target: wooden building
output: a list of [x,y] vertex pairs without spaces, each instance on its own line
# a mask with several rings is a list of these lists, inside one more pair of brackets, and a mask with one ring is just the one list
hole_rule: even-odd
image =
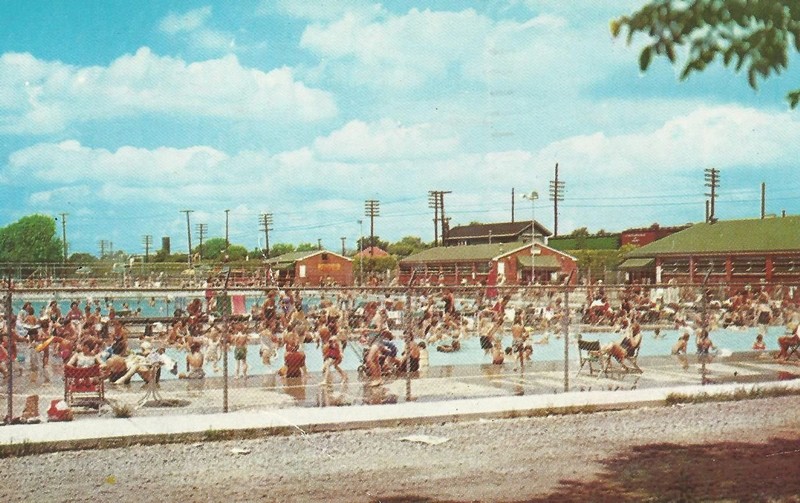
[[399,283],[406,286],[414,272],[415,284],[450,285],[489,285],[494,284],[519,285],[529,284],[533,269],[538,284],[547,284],[560,282],[578,267],[574,257],[537,242],[532,263],[531,242],[515,242],[456,246],[447,246],[432,248],[402,259],[399,263]]
[[628,253],[619,269],[626,272],[629,281],[656,283],[664,283],[674,280],[679,283],[702,283],[706,275],[711,283],[747,284],[754,283],[800,283],[800,215],[760,219],[734,220],[698,223]]
[[[516,222],[507,222],[483,224],[472,224],[453,227],[448,230],[442,241],[444,246],[526,242],[531,242],[531,220]],[[536,241],[547,244],[547,238],[553,234],[538,222],[535,222],[536,236]]]
[[313,250],[292,252],[271,258],[266,261],[272,272],[273,279],[278,285],[287,286],[315,286],[328,285],[349,286],[353,284],[353,268],[351,259],[342,255],[326,250]]

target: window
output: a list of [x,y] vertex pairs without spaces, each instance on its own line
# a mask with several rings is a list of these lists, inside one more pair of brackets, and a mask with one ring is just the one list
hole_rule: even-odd
[[328,253],[322,253],[321,258],[322,261],[327,261],[328,259]]
[[299,265],[299,268],[298,273],[300,278],[305,278],[306,276],[306,265]]

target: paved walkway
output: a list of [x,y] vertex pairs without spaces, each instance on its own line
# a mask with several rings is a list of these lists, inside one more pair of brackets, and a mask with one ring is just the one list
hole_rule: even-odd
[[140,442],[162,442],[174,440],[178,434],[182,440],[206,440],[237,436],[256,436],[272,434],[304,434],[314,432],[434,422],[516,417],[568,412],[664,405],[666,397],[672,393],[695,394],[701,393],[720,394],[742,389],[782,387],[800,391],[800,380],[769,383],[674,386],[623,391],[578,391],[556,394],[516,396],[374,405],[315,408],[294,407],[274,410],[244,410],[227,413],[195,414],[168,417],[138,416],[123,418],[87,417],[75,422],[56,422],[33,425],[12,425],[0,427],[0,447],[35,445],[55,450],[94,447],[102,445],[127,445]]
[[[662,404],[669,393],[724,393],[744,388],[786,387],[800,390],[800,365],[780,363],[748,352],[710,361],[704,367],[693,354],[684,360],[673,357],[639,358],[643,374],[619,373],[591,375],[573,365],[568,371],[570,391],[565,393],[563,362],[535,362],[524,369],[514,368],[513,364],[435,367],[420,376],[387,380],[380,386],[368,386],[352,374],[344,383],[336,376],[333,385],[320,385],[320,375],[311,375],[306,381],[286,382],[269,375],[230,381],[228,413],[222,413],[222,380],[209,378],[202,386],[184,381],[163,381],[160,392],[166,403],[147,402],[129,418],[117,418],[107,409],[104,415],[77,409],[74,422],[30,425],[11,425],[0,427],[0,446],[28,444],[46,444],[53,449],[168,441],[178,434],[189,440],[213,439],[228,435],[257,435],[359,428],[425,422],[534,415],[585,408],[610,409]],[[136,404],[145,394],[139,383],[126,387],[109,386],[108,398],[118,404]],[[39,387],[42,415],[52,399],[61,397],[60,382]],[[15,396],[15,412],[20,414],[25,394]]]

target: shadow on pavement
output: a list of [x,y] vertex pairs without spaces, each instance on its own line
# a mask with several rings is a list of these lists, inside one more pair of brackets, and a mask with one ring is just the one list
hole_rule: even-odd
[[725,442],[712,444],[682,445],[661,443],[634,447],[623,455],[604,461],[605,469],[593,480],[562,480],[558,491],[530,501],[723,501],[797,501],[800,494],[800,478],[798,468],[800,464],[800,439],[775,438],[766,443]]

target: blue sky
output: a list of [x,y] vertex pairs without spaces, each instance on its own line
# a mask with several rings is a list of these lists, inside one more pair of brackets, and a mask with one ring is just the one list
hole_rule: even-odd
[[100,239],[133,254],[143,253],[142,235],[171,236],[174,251],[186,248],[186,221],[181,209],[192,209],[192,224],[207,223],[210,237],[224,237],[225,208],[230,210],[230,241],[251,248],[262,245],[259,214],[273,213],[272,243],[318,242],[333,250],[356,244],[367,198],[381,201],[375,233],[392,242],[410,234],[433,241],[433,212],[426,203],[428,190],[448,190],[444,204],[452,225],[510,220],[513,188],[517,220],[530,219],[531,205],[520,195],[537,189],[536,219],[553,229],[553,210],[546,193],[557,161],[567,189],[559,209],[559,231],[564,234],[578,227],[616,231],[655,223],[675,225],[704,219],[703,169],[714,167],[722,172],[716,213],[721,219],[758,217],[761,183],[767,183],[767,213],[800,213],[796,160],[800,153],[800,119],[783,100],[787,90],[799,84],[788,75],[765,82],[754,93],[742,77],[718,66],[678,83],[676,69],[658,60],[645,75],[638,71],[637,39],[631,47],[609,35],[609,19],[633,11],[642,1],[594,2],[527,1],[455,2],[308,2],[241,0],[236,2],[170,1],[44,2],[5,1],[0,8],[0,226],[32,213],[66,214],[70,251],[98,253]]

